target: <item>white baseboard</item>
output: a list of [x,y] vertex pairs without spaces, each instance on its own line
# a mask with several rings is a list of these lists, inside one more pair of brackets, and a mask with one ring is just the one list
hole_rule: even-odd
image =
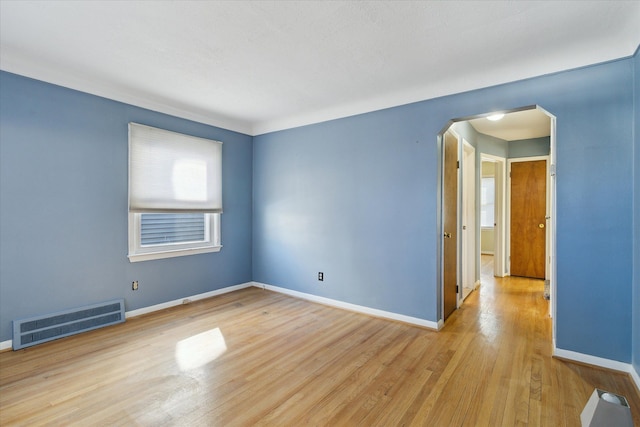
[[367,307],[332,299],[318,296],[258,282],[253,282],[253,286],[264,289],[307,300],[313,302],[360,313],[382,318],[394,320],[435,330],[439,330],[444,325],[442,321],[436,322],[377,309]]
[[[227,293],[253,286],[253,282],[246,282],[246,283],[235,285],[212,291],[182,298],[167,302],[130,311],[125,312],[125,318],[130,318],[179,305]],[[0,351],[10,349],[12,348],[12,340],[8,340],[0,342]]]
[[559,358],[604,368],[617,371],[628,373],[640,393],[640,376],[633,366],[632,364],[612,360],[566,350],[556,348],[554,341],[553,346],[553,356]]
[[[130,311],[125,313],[125,318],[130,318],[187,303],[247,288],[252,286],[273,291],[322,304],[378,317],[399,321],[439,331],[444,325],[442,318],[436,322],[349,303],[266,284],[258,282],[247,282],[242,284],[235,285],[212,291]],[[554,341],[553,346],[553,356],[560,358],[629,373],[636,386],[640,391],[640,376],[631,364],[611,360],[557,348]],[[12,340],[0,341],[0,351],[12,349]]]
[[253,282],[247,282],[245,283],[231,286],[199,294],[178,299],[171,301],[126,312],[124,317],[129,318],[134,317],[168,308],[211,297],[235,291],[253,286]]
[[557,348],[554,345],[553,356],[556,357],[585,364],[592,365],[612,370],[629,373],[633,376],[634,370],[631,364],[612,360],[576,352]]

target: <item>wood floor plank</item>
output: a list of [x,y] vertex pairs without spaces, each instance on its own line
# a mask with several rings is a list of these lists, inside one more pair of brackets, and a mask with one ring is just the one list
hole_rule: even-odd
[[[369,340],[376,344],[365,352],[358,346],[351,347],[345,355],[345,363],[333,363],[317,374],[324,379],[316,382],[316,387],[313,394],[309,398],[305,398],[304,403],[297,405],[297,409],[286,413],[282,411],[287,405],[272,414],[264,420],[276,424],[280,421],[286,424],[295,425],[305,425],[313,422],[318,423],[324,421],[350,403],[355,397],[360,389],[366,385],[380,368],[374,363],[369,362],[374,358],[385,357],[393,340],[395,332],[389,328],[381,327]],[[301,388],[296,388],[296,394],[301,394]]]
[[493,426],[577,426],[582,409],[596,386],[628,397],[636,425],[640,425],[640,395],[628,375],[551,358],[551,325],[542,282],[523,278],[495,278],[487,273],[484,258],[482,283],[449,318],[440,332],[324,306],[254,287],[133,318],[121,324],[17,351],[0,353],[0,425],[219,426]]

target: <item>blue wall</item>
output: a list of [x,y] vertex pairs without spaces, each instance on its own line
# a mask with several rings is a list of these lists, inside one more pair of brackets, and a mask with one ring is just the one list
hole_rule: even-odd
[[509,150],[508,141],[503,140],[498,138],[483,134],[478,134],[478,150],[480,153],[487,154],[499,157],[506,158],[509,156]]
[[[254,280],[348,302],[432,320],[436,318],[435,305],[424,304],[435,299],[436,287],[424,285],[426,278],[435,277],[435,210],[428,208],[433,201],[419,195],[436,194],[435,132],[432,136],[424,125],[422,109],[416,104],[256,137],[254,143]],[[325,273],[323,282],[316,281],[319,270]]]
[[[437,161],[436,134],[453,118],[537,104],[557,116],[558,227],[557,238],[558,285],[557,346],[565,349],[639,365],[638,329],[631,330],[632,316],[637,326],[640,309],[638,239],[632,220],[640,221],[638,185],[634,212],[634,169],[640,170],[639,149],[634,156],[633,83],[637,57],[270,134],[252,137],[172,117],[6,73],[0,74],[0,341],[11,339],[10,320],[123,296],[128,311],[252,280],[433,321],[439,319],[436,276]],[[127,123],[132,121],[223,141],[224,213],[222,217],[222,252],[130,264],[127,255]],[[130,291],[132,280],[140,280],[140,291]],[[325,282],[316,281],[317,271],[325,272]]]
[[[130,106],[98,97],[2,72],[0,80],[0,341],[11,340],[11,321],[115,298],[125,298],[127,311],[246,282],[251,280],[251,215],[252,137]],[[131,121],[202,137],[223,141],[223,173],[224,211],[221,224],[222,252],[130,264],[127,257],[127,177],[128,147],[127,124]],[[134,292],[130,289],[132,280],[139,280],[140,289]]]
[[[308,126],[254,137],[253,280],[265,283],[433,321],[439,320],[436,275],[437,153],[436,136],[450,119],[505,109],[538,104],[557,117],[557,227],[557,348],[625,362],[631,362],[633,141],[632,59],[617,61]],[[316,281],[317,271],[325,272],[325,282]]]
[[634,152],[635,165],[634,171],[634,245],[633,314],[632,347],[633,345],[633,365],[638,376],[640,376],[640,47],[636,52],[633,59],[634,69],[634,115],[635,119],[634,136],[635,141]]
[[540,138],[536,138],[511,141],[508,144],[508,158],[517,158],[537,156],[545,156],[550,154],[550,137],[542,137]]

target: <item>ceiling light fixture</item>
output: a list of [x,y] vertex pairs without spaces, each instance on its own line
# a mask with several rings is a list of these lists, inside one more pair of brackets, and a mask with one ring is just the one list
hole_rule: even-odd
[[488,120],[493,121],[498,121],[502,119],[505,115],[504,113],[495,113],[497,114],[492,114],[488,116],[487,117]]

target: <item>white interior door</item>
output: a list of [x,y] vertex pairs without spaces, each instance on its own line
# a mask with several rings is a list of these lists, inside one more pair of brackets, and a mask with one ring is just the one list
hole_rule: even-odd
[[461,217],[462,221],[461,233],[462,237],[462,248],[461,252],[462,272],[462,299],[466,298],[476,286],[477,264],[476,225],[477,220],[476,209],[476,161],[475,148],[463,139],[462,150],[462,213]]

